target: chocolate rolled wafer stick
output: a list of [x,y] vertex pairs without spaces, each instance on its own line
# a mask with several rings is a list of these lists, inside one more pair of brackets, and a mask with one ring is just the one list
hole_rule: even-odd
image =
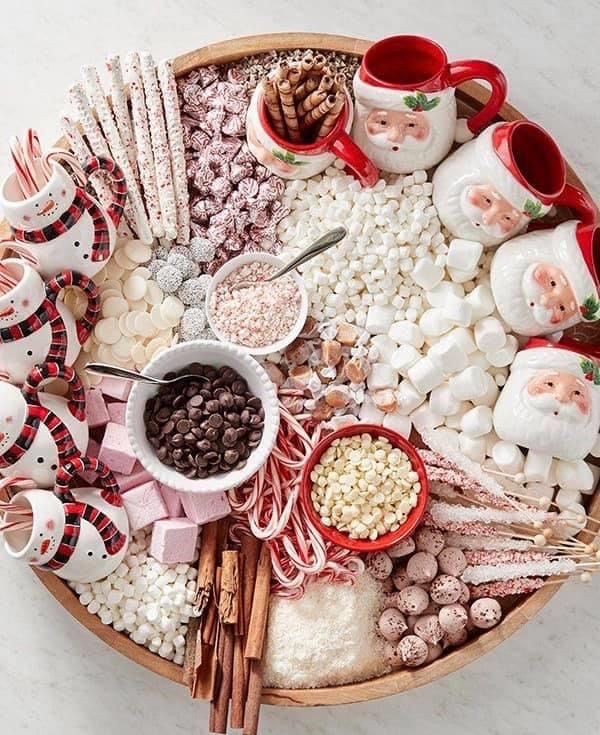
[[329,92],[333,86],[334,80],[333,76],[327,75],[323,75],[325,76],[321,77],[317,91],[322,92]]
[[284,138],[287,136],[287,132],[281,108],[279,95],[277,88],[272,80],[263,79],[261,85],[267,108],[272,125],[278,135]]
[[287,78],[289,70],[289,62],[283,59],[278,65],[275,71],[275,81],[279,81]]
[[295,65],[290,67],[287,78],[292,88],[292,92],[294,92],[301,79],[301,70],[299,66]]
[[317,73],[322,71],[326,64],[326,57],[322,54],[317,54],[314,58],[312,72]]
[[336,95],[329,95],[316,107],[311,110],[300,120],[304,127],[310,127],[332,110],[336,102]]
[[279,90],[284,117],[288,133],[289,140],[293,142],[299,142],[301,139],[297,114],[295,108],[292,88],[288,79],[278,81],[277,86]]
[[346,79],[344,73],[336,73],[334,77],[334,82],[332,90],[336,92],[339,91],[345,91],[346,87]]
[[316,90],[310,94],[303,100],[302,100],[298,106],[298,113],[302,116],[306,115],[311,109],[318,107],[327,96],[327,92]]
[[302,58],[300,62],[301,81],[303,81],[313,69],[314,61],[314,56],[310,53],[306,53]]
[[294,95],[294,99],[298,102],[304,99],[312,92],[317,89],[319,82],[318,77],[314,76],[309,76],[306,80],[300,83],[296,88]]
[[342,92],[337,92],[335,96],[335,102],[333,106],[330,110],[324,117],[319,128],[317,135],[318,138],[323,138],[330,134],[334,127],[345,104],[345,94]]

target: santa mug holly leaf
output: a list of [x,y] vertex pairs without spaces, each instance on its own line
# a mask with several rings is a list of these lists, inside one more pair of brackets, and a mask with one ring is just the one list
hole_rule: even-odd
[[527,199],[525,203],[523,211],[530,219],[535,219],[543,216],[542,207],[541,202]]
[[585,358],[581,360],[580,365],[582,370],[584,374],[585,379],[591,382],[595,385],[600,387],[600,368],[593,360]]
[[403,98],[403,100],[407,107],[416,112],[429,111],[435,108],[440,103],[440,97],[434,97],[429,100],[423,92],[416,92],[416,95],[408,95]]
[[580,307],[580,312],[584,321],[595,321],[600,319],[600,300],[593,295],[588,295]]
[[281,151],[273,148],[272,152],[273,156],[279,160],[290,165],[296,166],[305,165],[306,162],[304,161],[297,160],[294,154],[288,151]]

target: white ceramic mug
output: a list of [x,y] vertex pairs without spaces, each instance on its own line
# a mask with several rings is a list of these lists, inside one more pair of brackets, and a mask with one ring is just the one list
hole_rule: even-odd
[[[100,298],[95,284],[85,276],[71,272],[64,272],[44,283],[40,275],[22,259],[6,259],[3,264],[17,282],[14,287],[0,296],[0,374],[12,383],[23,383],[34,365],[48,361],[57,361],[71,366],[79,354],[82,345],[90,335],[100,313]],[[77,321],[69,309],[57,296],[67,286],[77,286],[84,291],[88,302],[86,313]]]

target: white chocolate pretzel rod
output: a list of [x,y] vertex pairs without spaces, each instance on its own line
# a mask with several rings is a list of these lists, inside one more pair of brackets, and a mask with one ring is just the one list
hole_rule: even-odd
[[138,52],[132,52],[126,57],[125,64],[126,80],[129,86],[133,124],[137,154],[138,167],[145,196],[148,213],[152,230],[155,237],[161,238],[165,235],[159,200],[154,159],[151,142],[139,57]]
[[188,243],[190,234],[190,214],[183,135],[175,77],[173,71],[172,63],[169,59],[159,62],[157,69],[159,81],[162,94],[169,147],[170,151],[176,205],[177,221],[177,239],[179,243]]
[[152,55],[147,52],[141,52],[140,57],[141,69],[148,114],[157,181],[159,199],[166,238],[170,240],[175,240],[177,236],[177,216],[170,157],[162,105],[155,64]]
[[112,108],[117,127],[127,154],[132,169],[137,180],[139,181],[139,173],[137,169],[137,155],[129,111],[120,58],[118,55],[111,55],[107,57],[105,64],[111,76],[111,94]]
[[[94,116],[83,88],[81,84],[77,83],[69,87],[68,98],[69,102],[76,114],[83,131],[87,139],[87,146],[84,140],[78,141],[78,127],[73,123],[69,126],[70,132],[63,129],[72,145],[77,145],[77,149],[73,148],[75,154],[79,157],[79,153],[84,154],[81,143],[90,148],[93,155],[102,156],[110,158],[111,154],[107,143]],[[96,178],[96,191],[103,204],[108,204],[112,195],[108,186],[99,174]],[[125,217],[134,234],[138,234],[137,221],[133,208],[132,201],[128,198],[125,205]],[[86,164],[89,157],[87,153],[85,160],[79,159],[82,166]]]
[[138,237],[147,244],[151,244],[153,239],[141,194],[113,117],[100,82],[96,69],[90,66],[83,66],[82,74],[89,99],[95,108],[101,126],[111,151],[112,157],[122,170],[127,184],[129,197],[131,201],[136,218],[137,230]]

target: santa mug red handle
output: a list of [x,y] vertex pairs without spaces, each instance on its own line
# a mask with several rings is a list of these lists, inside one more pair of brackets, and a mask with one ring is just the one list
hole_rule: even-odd
[[77,334],[80,344],[83,344],[91,334],[93,329],[99,318],[101,305],[99,293],[95,284],[91,279],[84,275],[73,271],[64,271],[48,281],[46,285],[46,291],[48,296],[52,301],[56,301],[59,293],[67,286],[73,286],[82,290],[86,297],[87,301],[87,307],[84,315],[76,321]]
[[507,92],[507,81],[501,70],[493,64],[486,61],[470,59],[452,62],[448,65],[450,87],[456,87],[465,82],[475,79],[485,81],[490,85],[491,91],[490,97],[482,109],[466,120],[466,126],[471,134],[475,135],[490,123],[498,113],[506,98]]

